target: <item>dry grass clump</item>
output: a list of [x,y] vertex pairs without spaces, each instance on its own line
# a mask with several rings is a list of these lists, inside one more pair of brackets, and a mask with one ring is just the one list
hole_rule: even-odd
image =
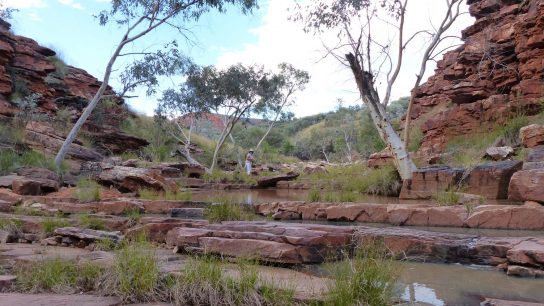
[[79,202],[83,203],[92,202],[97,202],[101,200],[100,190],[101,188],[99,184],[95,181],[89,178],[82,178],[78,180],[76,188],[73,195],[77,198]]
[[226,221],[255,220],[256,216],[255,213],[251,208],[251,206],[237,203],[233,202],[231,199],[224,197],[218,198],[212,200],[213,204],[209,205],[204,211],[204,215],[209,222],[216,223]]
[[138,191],[139,198],[149,200],[168,200],[185,201],[189,201],[192,199],[192,195],[190,191],[182,192],[181,191],[175,192],[170,191],[162,192],[147,189],[143,189]]

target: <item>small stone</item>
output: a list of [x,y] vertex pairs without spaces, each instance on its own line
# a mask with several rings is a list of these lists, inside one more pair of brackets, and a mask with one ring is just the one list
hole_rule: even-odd
[[486,150],[486,157],[488,157],[496,161],[501,161],[506,159],[510,156],[514,154],[514,150],[512,147],[508,146],[503,146],[505,147],[491,147]]

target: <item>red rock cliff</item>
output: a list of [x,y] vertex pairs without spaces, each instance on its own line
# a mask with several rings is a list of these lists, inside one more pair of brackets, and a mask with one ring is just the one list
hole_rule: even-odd
[[484,132],[505,121],[514,114],[522,112],[529,115],[539,112],[542,107],[541,100],[544,88],[544,0],[468,0],[470,14],[476,18],[475,23],[463,31],[464,45],[445,54],[442,60],[438,62],[435,75],[419,88],[412,117],[421,128],[424,135],[419,153],[428,156],[442,151],[449,138],[459,135]]

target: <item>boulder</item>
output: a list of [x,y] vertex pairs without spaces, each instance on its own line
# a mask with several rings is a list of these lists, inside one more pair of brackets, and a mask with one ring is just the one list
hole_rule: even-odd
[[304,173],[309,175],[319,173],[326,173],[327,171],[325,167],[321,165],[319,165],[309,164],[305,166],[303,170]]
[[176,190],[177,186],[173,183],[168,182],[158,171],[154,170],[138,168],[118,166],[114,166],[99,173],[96,178],[100,183],[109,186],[114,186],[118,189],[125,192],[136,192],[142,189],[152,189],[157,191]]
[[508,189],[508,197],[510,200],[523,201],[531,201],[544,202],[544,169],[534,169],[532,170],[524,170],[516,172],[512,177]]
[[32,178],[20,177],[13,180],[12,185],[12,189],[14,193],[22,195],[41,195],[57,191],[59,188],[59,182],[47,179],[38,179]]
[[17,277],[14,275],[0,275],[0,292],[5,292],[11,289],[12,289],[13,286],[15,286]]
[[518,301],[504,300],[491,298],[487,298],[479,305],[484,306],[540,306],[543,304],[539,303],[529,302]]
[[466,192],[480,195],[489,199],[508,199],[508,187],[511,178],[514,173],[522,168],[522,161],[500,161],[498,162],[494,162],[478,165],[473,168],[465,182],[467,187]]
[[109,127],[105,127],[107,128],[102,128],[98,131],[89,133],[92,138],[95,145],[99,148],[101,152],[110,154],[112,153],[117,155],[126,152],[135,152],[150,144],[147,140],[131,135],[127,134],[116,129]]
[[528,148],[532,148],[540,145],[544,145],[544,125],[536,124],[531,124],[520,129],[519,134],[520,139],[523,145]]
[[299,173],[294,172],[290,172],[286,174],[285,174],[267,177],[262,177],[257,180],[257,187],[262,188],[275,187],[278,182],[281,181],[290,181],[296,179],[299,175]]
[[540,146],[537,146],[530,149],[527,156],[527,162],[544,162],[544,145]]
[[431,166],[418,169],[413,174],[412,179],[403,181],[400,197],[402,199],[429,199],[438,192],[445,191],[458,184],[463,174],[464,170],[460,168],[452,168],[448,166]]
[[493,160],[497,161],[501,161],[506,159],[512,155],[514,154],[514,150],[512,147],[508,146],[503,146],[505,147],[491,147],[487,149],[486,150],[485,156]]

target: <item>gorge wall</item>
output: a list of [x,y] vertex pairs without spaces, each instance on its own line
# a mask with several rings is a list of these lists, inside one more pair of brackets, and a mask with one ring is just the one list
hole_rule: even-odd
[[421,128],[423,139],[418,153],[424,156],[429,156],[443,151],[449,139],[456,136],[486,132],[507,121],[517,114],[533,115],[541,111],[543,104],[541,103],[544,90],[544,0],[467,0],[470,14],[476,18],[475,23],[462,32],[463,45],[445,54],[442,60],[438,62],[435,74],[424,84],[418,88],[412,119]]

